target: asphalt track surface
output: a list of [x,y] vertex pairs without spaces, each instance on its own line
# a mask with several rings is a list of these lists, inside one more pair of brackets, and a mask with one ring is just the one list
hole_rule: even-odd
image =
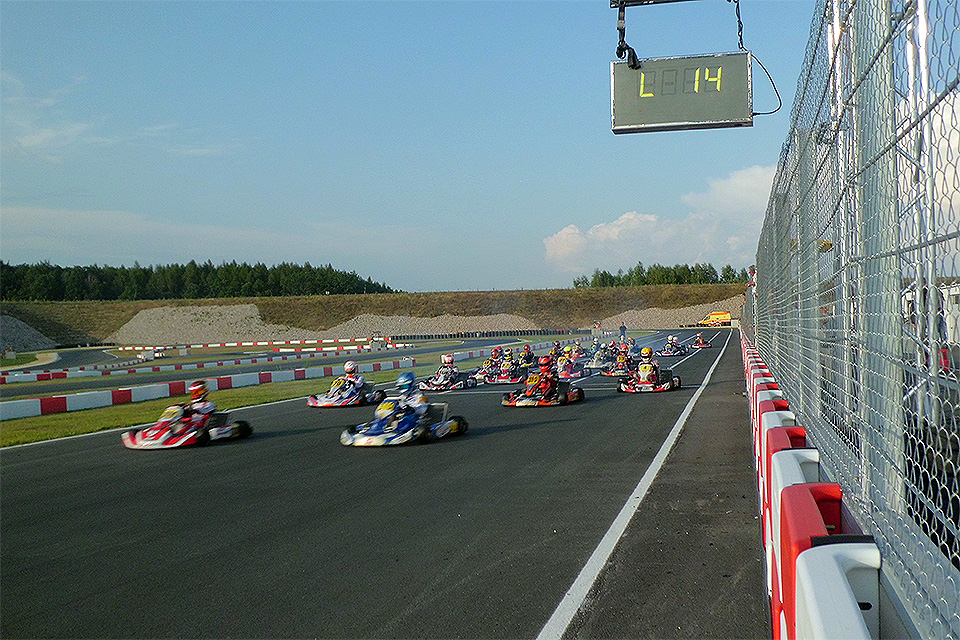
[[728,332],[675,368],[685,387],[665,394],[619,394],[611,377],[585,379],[586,402],[569,406],[519,409],[499,405],[504,386],[433,395],[470,421],[467,434],[425,445],[376,449],[344,448],[337,441],[342,428],[368,420],[371,408],[312,409],[301,399],[233,412],[255,426],[249,440],[184,450],[132,451],[123,448],[117,431],[1,450],[0,488],[0,636],[7,638],[305,638],[535,638],[554,614],[624,506],[635,513],[584,599],[573,607],[563,637],[768,637],[748,419],[736,331],[683,426],[678,441],[642,501],[630,498],[720,353]]

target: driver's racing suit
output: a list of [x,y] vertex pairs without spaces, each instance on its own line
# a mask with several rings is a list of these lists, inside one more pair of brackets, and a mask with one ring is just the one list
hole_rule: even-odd
[[434,377],[435,383],[440,384],[447,382],[455,382],[459,376],[459,368],[455,365],[441,365],[438,369]]

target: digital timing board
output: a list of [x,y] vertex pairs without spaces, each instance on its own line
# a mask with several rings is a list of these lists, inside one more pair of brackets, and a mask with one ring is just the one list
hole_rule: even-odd
[[626,62],[611,62],[611,101],[612,129],[615,134],[626,133],[753,126],[751,65],[752,57],[749,51],[674,57],[640,59],[639,69],[631,69]]

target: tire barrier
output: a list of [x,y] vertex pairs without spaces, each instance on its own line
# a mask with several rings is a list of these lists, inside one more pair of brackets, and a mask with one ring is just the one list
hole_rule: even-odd
[[872,537],[862,535],[862,529],[843,503],[843,493],[839,484],[828,481],[822,468],[819,450],[813,447],[782,389],[754,346],[741,334],[745,381],[745,393],[750,411],[754,447],[762,543],[766,560],[766,589],[770,602],[772,639],[777,640],[851,638],[880,639],[880,552]]
[[[187,394],[187,381],[173,382],[110,390],[96,391],[44,398],[16,400],[0,402],[0,421],[123,404]],[[343,375],[343,366],[326,366],[268,372],[256,372],[210,378],[206,379],[209,390],[214,391],[277,382],[311,379]],[[359,363],[359,371],[366,373],[416,367],[416,360],[406,358],[398,361],[367,363]]]
[[[533,329],[529,330],[492,331],[480,332],[460,332],[440,334],[415,334],[390,336],[385,340],[396,342],[411,340],[446,340],[455,339],[513,337],[544,335],[570,335],[591,336],[591,330],[549,329]],[[606,335],[613,335],[608,331]]]

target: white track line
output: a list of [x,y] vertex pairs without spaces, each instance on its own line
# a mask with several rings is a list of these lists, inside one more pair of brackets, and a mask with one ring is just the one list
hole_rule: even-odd
[[537,636],[537,640],[552,640],[561,638],[572,620],[583,604],[593,585],[615,548],[667,458],[696,402],[707,385],[723,354],[732,334],[731,330],[724,345],[700,386],[689,401],[646,472],[572,585],[563,598],[555,611]]

